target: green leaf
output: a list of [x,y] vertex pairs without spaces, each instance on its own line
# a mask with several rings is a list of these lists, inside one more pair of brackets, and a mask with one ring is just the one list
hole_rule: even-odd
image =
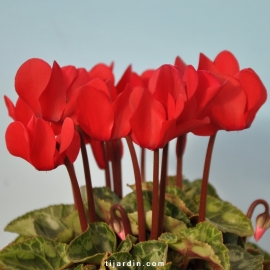
[[[195,187],[196,189],[196,194],[199,195],[200,195],[201,190],[202,180],[200,179],[198,179],[191,182],[188,180],[184,180],[183,190],[186,192],[188,192],[190,190],[194,190]],[[210,196],[214,197],[218,199],[220,199],[220,198],[217,193],[215,188],[214,187],[214,186],[209,183],[208,184],[208,190],[207,194]]]
[[191,216],[198,214],[198,207],[194,202],[193,200],[186,196],[186,194],[180,188],[172,186],[167,186],[166,189],[166,199],[177,206],[188,215]]
[[[120,202],[120,203],[127,213],[132,213],[137,211],[137,200],[136,193],[135,191],[126,195]],[[152,196],[151,192],[147,191],[143,191],[144,210],[145,211],[153,210],[152,209]]]
[[131,254],[127,252],[118,252],[113,254],[106,260],[105,265],[107,267],[111,270],[117,269],[118,270],[122,270],[120,269],[127,270],[136,270],[136,263],[133,258]]
[[187,237],[182,236],[170,235],[168,235],[172,233],[164,233],[159,239],[164,241],[168,243],[169,247],[177,251],[184,257],[182,265],[183,268],[186,267],[191,259],[199,259],[204,260],[209,263],[209,265],[213,268],[218,270],[222,270],[224,269],[222,265],[221,266],[221,262],[210,245],[206,243],[201,242],[197,240],[192,241],[192,240]]
[[59,233],[68,228],[67,227],[62,220],[69,215],[74,211],[74,205],[54,205],[48,207],[33,211],[26,214],[16,219],[11,222],[6,226],[5,231],[18,233],[19,235],[26,236],[35,236],[39,234],[53,239],[57,237]]
[[62,269],[70,264],[70,262],[66,255],[67,244],[59,243],[41,236],[36,236],[38,237],[31,238],[23,242],[9,245],[0,252],[0,265],[6,270],[22,269],[31,270],[37,270],[35,269],[44,270],[49,270]]
[[[118,204],[120,201],[119,197],[109,188],[107,187],[95,187],[97,188],[93,188],[94,199],[95,205],[95,210],[99,218],[104,221],[109,222],[110,216],[110,209],[113,204]],[[87,209],[87,199],[86,188],[87,187],[83,186],[80,188],[81,190],[82,197],[86,207]]]
[[85,265],[81,264],[79,265],[75,268],[72,270],[96,270],[96,266],[94,265]]
[[129,252],[132,248],[134,243],[135,244],[137,242],[137,238],[133,236],[128,234],[125,240],[123,240],[120,244],[117,249],[117,252]]
[[223,243],[223,238],[222,234],[215,226],[208,222],[203,222],[198,224],[195,228],[186,229],[179,232],[182,236],[188,237],[190,239],[194,241],[196,240],[209,244],[212,248],[215,253],[219,258],[224,269],[230,269],[230,265],[228,253],[228,249],[226,247]]
[[136,262],[141,264],[141,266],[137,269],[155,269],[160,266],[164,266],[166,263],[168,247],[166,243],[160,241],[154,240],[149,240],[151,241],[141,242],[135,245],[133,251],[132,250],[132,255],[135,261]]
[[83,233],[77,237],[72,241],[68,247],[67,252],[68,257],[71,261],[76,263],[81,262],[88,262],[94,264],[99,264],[103,258],[106,252],[112,253],[116,251],[116,237],[113,231],[109,227],[106,223],[101,222],[97,222],[89,225],[88,229]]
[[249,270],[263,270],[263,256],[257,255],[259,256],[253,256],[246,251],[242,248],[238,246],[233,244],[230,244],[226,246],[229,250],[229,255],[230,259],[231,267],[234,270],[242,269]]
[[76,210],[66,217],[63,221],[67,226],[68,228],[72,229],[75,233],[76,236],[81,234],[82,233],[81,228],[78,212],[77,210]]
[[[251,221],[243,212],[228,202],[225,202],[210,196],[207,196],[206,216],[209,221],[217,226],[220,231],[224,232],[228,232],[236,234],[242,237],[247,236],[253,236],[253,229]],[[199,197],[196,197],[196,200],[199,201]]]

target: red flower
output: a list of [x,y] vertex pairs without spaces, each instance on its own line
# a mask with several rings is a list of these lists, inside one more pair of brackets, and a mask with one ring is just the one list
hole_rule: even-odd
[[20,157],[32,164],[37,170],[51,170],[64,163],[64,157],[68,156],[71,162],[74,162],[78,154],[80,145],[79,136],[75,130],[73,122],[70,118],[66,118],[62,126],[61,132],[57,137],[55,134],[49,122],[39,118],[39,119],[33,117],[26,126],[22,122],[16,121],[10,124],[7,129],[5,134],[7,149],[12,155]]
[[74,99],[77,98],[72,96],[76,93],[76,88],[85,84],[89,81],[89,76],[85,69],[77,69],[73,66],[68,66],[60,68],[56,61],[54,62],[52,68],[44,61],[40,59],[34,58],[28,60],[23,64],[21,66],[17,72],[15,79],[15,88],[19,96],[32,110],[36,117],[56,123],[64,121],[65,117],[74,115]]
[[84,131],[93,139],[101,141],[105,141],[119,139],[126,136],[130,131],[130,126],[129,122],[130,114],[130,110],[128,104],[130,94],[132,90],[130,86],[127,86],[126,89],[113,100],[109,88],[105,82],[99,79],[92,80],[86,85],[81,88],[77,99],[76,112],[78,122]]
[[[266,90],[258,75],[250,68],[239,70],[239,65],[234,55],[227,51],[223,51],[215,58],[214,62],[208,59],[205,55],[201,54],[198,68],[199,80],[199,86],[196,92],[196,99],[198,104],[202,102],[200,118],[208,116],[211,120],[210,124],[199,128],[193,132],[197,135],[213,135],[219,130],[225,130],[229,131],[240,130],[250,127],[259,109],[266,100],[267,96]],[[220,87],[218,87],[218,82],[220,83]]]
[[[162,148],[172,139],[188,132],[194,128],[204,124],[209,121],[206,119],[201,121],[191,117],[187,118],[181,118],[181,113],[184,111],[185,103],[192,94],[193,90],[192,84],[189,81],[187,74],[191,72],[191,68],[187,69],[187,73],[182,76],[178,68],[170,65],[164,65],[154,72],[149,81],[148,89],[144,89],[140,87],[135,88],[131,95],[130,104],[133,112],[130,120],[132,131],[132,139],[142,147],[150,149]],[[190,116],[194,116],[194,113],[190,111]]]

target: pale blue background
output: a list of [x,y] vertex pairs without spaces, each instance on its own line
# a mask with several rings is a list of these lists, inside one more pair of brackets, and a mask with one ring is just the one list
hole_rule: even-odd
[[[252,67],[260,76],[266,87],[270,90],[270,18],[269,14],[270,2],[266,1],[186,1],[101,1],[18,1],[2,1],[0,3],[0,85],[1,97],[6,93],[14,102],[17,97],[13,87],[15,74],[19,66],[26,60],[33,57],[42,58],[51,64],[55,59],[61,66],[71,64],[89,69],[98,62],[110,63],[115,60],[115,72],[117,80],[127,66],[132,62],[134,70],[140,73],[146,68],[155,68],[165,63],[173,63],[176,56],[180,55],[186,62],[197,66],[199,53],[203,52],[213,59],[219,51],[226,49],[231,50],[239,60],[241,67]],[[228,133],[219,131],[214,150],[210,181],[216,186],[221,197],[233,203],[245,212],[252,201],[258,198],[264,198],[270,202],[270,102],[268,101],[260,111],[250,130]],[[63,166],[51,172],[39,172],[26,162],[9,154],[6,149],[4,139],[5,129],[11,120],[7,115],[3,100],[0,107],[1,113],[1,136],[0,145],[1,149],[0,206],[0,249],[16,236],[2,231],[4,227],[9,221],[26,212],[52,204],[72,202],[71,190],[67,174]],[[192,179],[201,177],[207,139],[190,135],[184,161],[184,174]],[[125,183],[133,183],[132,171],[129,157],[126,150],[124,165]],[[93,160],[91,166],[95,186],[104,184],[103,172],[98,172]],[[259,243],[264,248],[270,252],[270,230]],[[174,175],[175,160],[174,150],[171,151],[169,172]],[[81,185],[83,178],[80,156],[76,165]],[[149,165],[148,178],[151,178],[151,170]],[[261,212],[263,208],[258,208],[257,213]]]

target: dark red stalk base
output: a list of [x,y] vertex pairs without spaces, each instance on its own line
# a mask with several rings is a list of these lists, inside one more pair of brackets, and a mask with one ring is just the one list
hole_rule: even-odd
[[165,197],[166,185],[167,173],[168,155],[168,150],[169,144],[168,144],[164,146],[162,156],[161,174],[160,181],[160,186],[159,205],[159,214],[158,225],[159,227],[158,234],[161,235],[163,231],[164,223],[165,204]]
[[158,233],[159,225],[158,227],[159,213],[159,149],[155,149],[154,151],[153,170],[153,183],[152,202],[152,222],[151,237],[149,237],[153,240],[157,240],[158,238]]
[[177,164],[176,182],[176,186],[180,188],[182,188],[182,184],[183,180],[182,178],[183,156],[186,143],[186,134],[185,134],[178,137],[176,146]]
[[87,198],[88,208],[89,222],[92,223],[96,221],[95,205],[94,201],[92,185],[90,170],[89,164],[88,157],[85,144],[83,132],[79,127],[78,129],[77,129],[80,136],[80,141],[81,151],[83,163],[85,178],[86,188]]
[[108,157],[108,144],[107,142],[103,142],[102,146],[103,150],[104,157],[106,166],[105,169],[105,174],[106,188],[107,186],[110,190],[111,188],[111,182],[110,173]]
[[68,158],[69,157],[65,157],[64,162],[70,177],[72,188],[75,200],[75,205],[76,203],[77,207],[80,223],[81,228],[82,232],[86,231],[86,230],[88,226],[83,203],[79,187],[75,172],[73,165]]
[[198,222],[202,222],[205,221],[206,213],[206,206],[207,198],[208,184],[209,174],[211,162],[212,153],[215,140],[216,136],[216,134],[210,136],[205,159],[203,176],[201,190],[200,202],[199,215]]
[[145,182],[145,151],[146,153],[145,149],[146,150],[145,148],[141,148],[141,174],[142,182]]
[[146,240],[145,231],[146,233],[145,217],[143,199],[142,189],[141,182],[141,175],[137,158],[134,146],[129,134],[126,138],[126,139],[129,149],[133,165],[135,179],[136,189],[137,202],[138,210],[138,220],[139,238],[139,242],[145,241]]

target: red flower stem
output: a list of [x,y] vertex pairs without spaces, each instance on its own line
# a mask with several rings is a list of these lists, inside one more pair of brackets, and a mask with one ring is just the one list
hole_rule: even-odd
[[254,201],[250,206],[247,212],[246,216],[247,216],[250,220],[252,216],[254,211],[257,206],[257,205],[262,204],[265,208],[265,212],[263,213],[269,213],[269,206],[267,202],[265,200],[261,199],[258,199]]
[[[114,192],[119,196],[117,197],[122,198],[122,185],[119,173],[119,160],[117,152],[119,151],[116,141],[109,141],[108,143],[109,145],[111,161],[112,166],[113,182]],[[120,157],[120,152],[119,155]]]
[[201,190],[200,200],[199,215],[198,222],[202,222],[205,221],[206,213],[206,206],[207,198],[208,184],[209,174],[211,162],[212,153],[215,140],[216,136],[216,134],[215,134],[211,136],[210,136],[206,154],[204,166],[203,176]]
[[139,242],[145,241],[146,240],[145,233],[146,229],[145,220],[144,206],[143,202],[143,198],[141,182],[141,175],[137,158],[134,146],[132,141],[130,137],[130,135],[129,134],[126,138],[126,139],[129,149],[133,165],[134,174],[136,187],[137,204],[138,208],[138,222],[139,238]]
[[108,144],[107,142],[103,142],[102,146],[103,150],[104,157],[105,161],[105,171],[106,187],[107,187],[111,189],[111,182],[110,173],[108,157]]
[[182,184],[183,180],[182,178],[183,172],[182,174],[183,160],[183,155],[186,142],[186,134],[182,135],[177,138],[176,150],[177,158],[177,167],[176,182],[176,186],[180,188],[182,188]]
[[79,219],[82,232],[86,231],[86,230],[88,226],[83,203],[79,187],[75,172],[73,165],[70,161],[67,156],[66,156],[64,160],[64,163],[67,169],[71,182],[73,192],[75,200],[78,210]]
[[93,194],[91,177],[89,164],[88,157],[85,144],[83,132],[79,126],[77,129],[77,130],[80,136],[80,140],[81,152],[83,163],[85,179],[86,186],[87,200],[88,206],[88,210],[89,222],[92,223],[96,221],[96,217],[95,208],[94,198]]
[[141,172],[142,182],[145,182],[145,151],[146,153],[145,148],[141,148]]
[[158,148],[154,150],[153,169],[153,181],[152,200],[152,220],[151,237],[149,237],[153,240],[157,240],[158,238],[158,229],[159,209],[159,148]]
[[116,154],[115,152],[116,160],[116,164],[117,176],[115,190],[116,190],[115,192],[119,197],[121,200],[122,196],[122,176],[121,159],[121,140],[117,140],[116,143]]
[[[265,210],[263,214],[268,215],[269,215],[269,207],[268,203],[264,200],[262,199],[258,199],[254,201],[250,206],[247,212],[246,216],[250,219],[251,219],[254,211],[256,207],[260,204],[262,204],[264,206]],[[243,242],[246,243],[246,237],[242,237]]]
[[161,175],[160,178],[160,186],[159,205],[159,217],[158,221],[159,231],[159,235],[161,235],[163,231],[164,222],[165,204],[165,195],[166,187],[167,171],[168,157],[168,153],[169,143],[167,143],[164,147],[163,149],[162,156]]

